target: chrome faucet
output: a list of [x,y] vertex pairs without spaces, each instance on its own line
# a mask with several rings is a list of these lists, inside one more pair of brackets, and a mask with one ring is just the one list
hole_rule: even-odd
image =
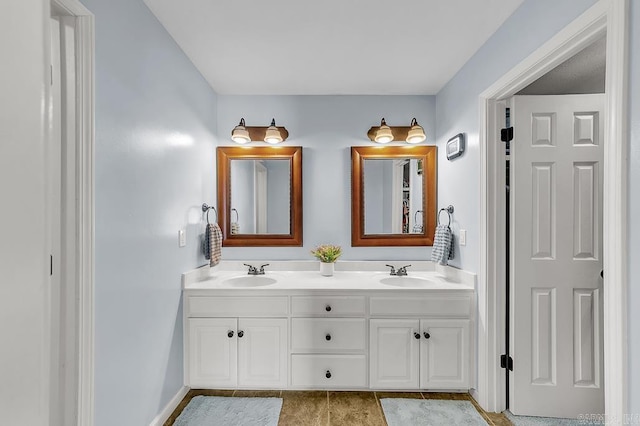
[[390,275],[393,276],[407,276],[407,272],[406,268],[412,266],[410,265],[406,265],[401,267],[396,270],[394,266],[386,264],[388,265],[384,265],[391,268],[390,271]]
[[410,267],[412,265],[406,265],[399,268],[398,269],[396,273],[397,276],[407,276],[407,272],[406,268]]
[[243,265],[248,267],[248,275],[255,275],[253,276],[260,275],[264,275],[265,273],[264,267],[269,266],[269,264],[265,264],[261,265],[259,269],[257,267],[247,264]]

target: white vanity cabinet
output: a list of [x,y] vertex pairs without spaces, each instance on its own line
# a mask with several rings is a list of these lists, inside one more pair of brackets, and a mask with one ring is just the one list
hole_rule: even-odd
[[370,342],[370,387],[374,389],[422,389],[431,390],[466,389],[470,388],[471,343],[470,326],[473,309],[473,294],[452,295],[436,294],[431,296],[401,297],[371,297]]
[[317,296],[291,296],[292,311],[291,326],[291,384],[293,388],[350,389],[366,388],[368,384],[367,369],[367,341],[366,296],[315,295]]
[[[397,288],[363,281],[362,274],[346,274],[328,279],[314,272],[273,275],[280,281],[267,288],[228,288],[209,282],[186,285],[184,295],[184,357],[185,385],[194,388],[233,389],[414,390],[467,390],[473,387],[475,292],[472,284],[446,280],[433,275],[433,286],[426,288]],[[373,275],[378,280],[386,274]]]
[[[217,297],[208,297],[188,296],[185,309],[186,322],[185,327],[185,376],[186,384],[193,388],[255,388],[278,389],[287,387],[288,351],[288,318],[251,317],[257,314],[287,315],[287,298]],[[237,317],[216,317],[236,312]]]

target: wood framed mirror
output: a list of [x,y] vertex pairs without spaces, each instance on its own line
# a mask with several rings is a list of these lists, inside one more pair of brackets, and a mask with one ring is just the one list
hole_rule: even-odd
[[352,216],[351,237],[352,246],[432,246],[436,226],[437,196],[437,146],[386,146],[384,147],[351,147]]
[[217,147],[217,188],[218,222],[223,234],[223,246],[302,246],[302,147]]

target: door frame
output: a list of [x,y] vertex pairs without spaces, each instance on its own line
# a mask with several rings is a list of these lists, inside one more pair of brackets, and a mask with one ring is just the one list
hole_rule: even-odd
[[[75,19],[76,108],[75,119],[75,140],[72,147],[77,155],[74,167],[75,182],[72,182],[77,199],[74,212],[69,214],[76,216],[74,228],[69,230],[68,238],[74,242],[74,249],[61,252],[61,257],[67,259],[73,258],[74,270],[68,272],[74,294],[66,299],[67,306],[75,306],[78,316],[74,325],[77,337],[77,378],[73,395],[62,395],[62,401],[77,400],[77,425],[90,426],[94,424],[94,230],[94,143],[95,138],[94,123],[94,101],[95,27],[94,15],[78,0],[44,0],[47,11],[54,7]],[[51,42],[51,32],[49,28],[49,20],[45,20],[45,45],[49,46]],[[46,85],[48,110],[52,102],[50,84]],[[47,229],[47,235],[51,235],[52,229]],[[49,127],[53,123],[47,118]]]
[[500,138],[500,101],[510,97],[588,45],[604,33],[607,37],[605,96],[604,209],[603,225],[604,304],[605,412],[608,419],[622,419],[628,407],[627,352],[627,230],[627,169],[628,131],[627,127],[628,65],[628,0],[600,0],[525,59],[505,74],[479,96],[481,177],[480,269],[478,288],[478,386],[472,393],[484,409],[493,413],[506,410],[506,373],[499,365],[500,355],[506,353],[505,342],[506,324],[502,308],[506,306],[505,289],[505,235],[504,152]]

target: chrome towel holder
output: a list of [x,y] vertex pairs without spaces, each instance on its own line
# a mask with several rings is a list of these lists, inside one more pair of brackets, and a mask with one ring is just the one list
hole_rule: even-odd
[[441,208],[438,212],[437,224],[440,225],[440,214],[444,211],[446,211],[448,215],[449,223],[448,221],[448,226],[450,226],[452,218],[452,215],[454,211],[454,207],[451,205],[448,206],[444,208]]
[[209,214],[210,210],[213,210],[215,214],[215,222],[217,222],[217,211],[215,208],[215,207],[207,205],[208,204],[204,203],[202,205],[202,209],[203,213],[206,212],[206,219],[208,224],[212,224],[211,223],[209,219]]

